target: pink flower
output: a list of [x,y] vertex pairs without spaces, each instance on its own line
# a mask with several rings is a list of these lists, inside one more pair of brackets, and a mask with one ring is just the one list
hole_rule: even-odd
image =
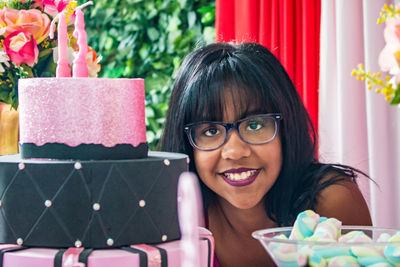
[[43,9],[43,1],[45,0],[33,0],[34,4],[33,3],[33,7],[41,7],[39,8]]
[[396,79],[395,80],[396,83],[400,82],[400,73],[399,69],[400,63],[400,20],[392,18],[386,20],[386,26],[384,30],[384,37],[386,44],[384,48],[381,52],[379,56],[379,64],[382,71],[386,72],[390,72],[391,75],[395,75]]
[[43,0],[42,4],[43,4],[45,12],[49,14],[54,17],[59,13],[63,11],[67,6],[69,4],[70,0]]
[[15,31],[8,35],[4,40],[3,44],[4,50],[10,59],[14,64],[18,66],[24,63],[32,67],[36,63],[38,58],[39,52],[36,41],[31,34],[20,31]]
[[42,42],[49,34],[51,21],[47,15],[36,9],[24,10],[19,10],[8,8],[4,8],[0,10],[0,34],[6,37],[10,34],[16,31],[22,31],[26,33],[30,33],[34,38],[38,44]]

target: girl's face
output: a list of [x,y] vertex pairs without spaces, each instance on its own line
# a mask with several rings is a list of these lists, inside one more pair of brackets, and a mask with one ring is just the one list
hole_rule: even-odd
[[[194,158],[197,171],[202,181],[221,198],[223,198],[236,208],[245,209],[249,209],[254,207],[259,204],[264,205],[261,201],[276,181],[281,169],[282,163],[282,151],[280,137],[279,135],[272,141],[268,143],[259,145],[251,145],[241,140],[236,130],[230,130],[228,136],[228,141],[221,147],[212,151],[201,151],[194,148]],[[224,122],[233,122],[239,119],[235,114],[234,98],[227,97],[223,116]]]

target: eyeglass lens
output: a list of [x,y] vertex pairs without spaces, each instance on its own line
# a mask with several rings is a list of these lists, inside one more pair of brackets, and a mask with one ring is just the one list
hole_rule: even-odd
[[[274,138],[276,132],[275,125],[276,125],[274,117],[260,116],[256,116],[245,120],[240,121],[238,128],[239,134],[243,140],[249,143],[254,144],[260,144],[265,143],[269,141]],[[225,126],[221,124],[217,123],[203,123],[192,127],[190,133],[192,140],[197,147],[201,149],[211,149],[216,148],[223,144],[227,135]]]

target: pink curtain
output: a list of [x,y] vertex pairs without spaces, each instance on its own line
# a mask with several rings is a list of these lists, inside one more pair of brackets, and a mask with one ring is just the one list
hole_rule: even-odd
[[400,228],[400,106],[390,106],[382,96],[367,90],[364,83],[356,80],[350,73],[359,63],[364,63],[365,68],[373,72],[379,72],[378,57],[385,44],[384,33],[385,24],[376,24],[377,19],[384,4],[393,4],[392,0],[357,1],[339,0],[322,1],[321,14],[321,51],[319,100],[320,106],[319,136],[320,160],[328,162],[337,162],[355,167],[369,174],[375,182],[362,178],[358,179],[358,184],[369,204],[374,226]]

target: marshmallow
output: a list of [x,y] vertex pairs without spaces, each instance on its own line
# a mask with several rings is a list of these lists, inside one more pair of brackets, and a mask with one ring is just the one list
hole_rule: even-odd
[[320,219],[320,216],[313,211],[311,210],[307,210],[298,214],[297,218],[294,224],[293,229],[290,236],[289,235],[289,239],[296,240],[303,240],[304,238],[312,236],[314,232],[314,230],[318,223]]
[[291,267],[292,266],[298,266],[297,263],[298,254],[297,251],[297,246],[293,244],[282,244],[282,245],[275,248],[272,252],[274,259],[278,261],[279,262],[279,266]]
[[377,242],[390,242],[388,241],[392,238],[391,237],[388,233],[382,233],[377,240]]
[[319,223],[316,227],[314,232],[312,236],[308,238],[306,238],[307,240],[322,241],[337,241],[341,233],[341,230],[342,222],[334,218],[330,218],[328,219],[323,221]]
[[317,254],[314,253],[314,254],[310,256],[308,264],[312,267],[325,267],[327,264],[326,260],[322,257]]
[[[400,246],[386,246],[384,249],[384,255],[388,260],[391,263],[395,266],[400,266]],[[391,242],[399,242],[400,240],[400,232],[398,232],[387,241]]]
[[334,256],[336,257],[329,258],[328,261],[328,267],[356,267],[360,266],[356,258],[352,256]]
[[359,258],[362,257],[382,257],[383,255],[375,247],[371,246],[355,246],[351,247],[351,253],[357,257]]
[[350,256],[352,255],[351,251],[349,247],[337,247],[319,246],[315,246],[313,249],[315,254],[325,258],[331,258],[337,256]]
[[380,266],[390,267],[394,266],[385,259],[386,258],[380,257],[375,257],[371,256],[373,257],[362,257],[357,258],[360,265],[365,266]]

